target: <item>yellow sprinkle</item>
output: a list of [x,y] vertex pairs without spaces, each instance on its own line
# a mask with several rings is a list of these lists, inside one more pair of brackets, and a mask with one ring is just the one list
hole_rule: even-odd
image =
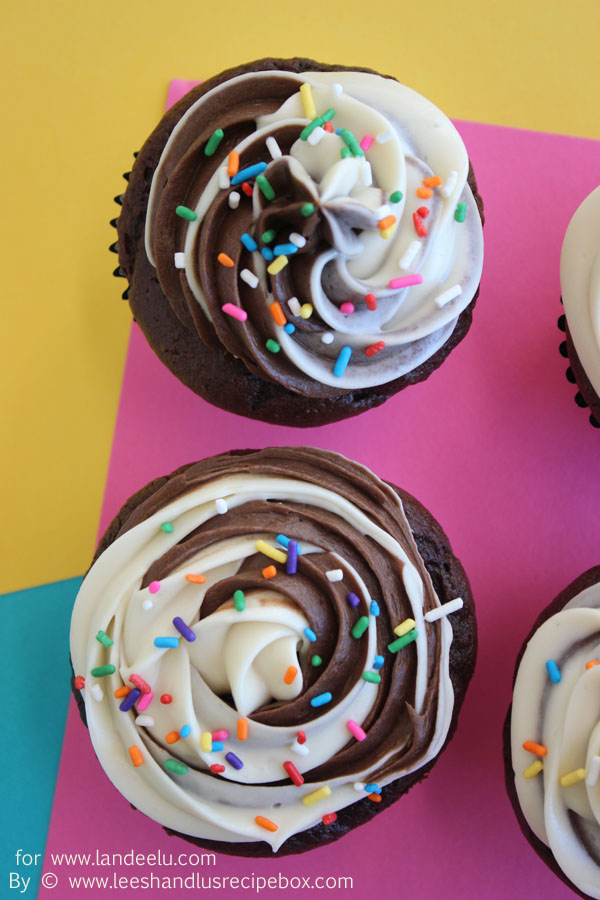
[[388,227],[390,228],[380,230],[380,234],[381,238],[386,239],[390,237],[393,233],[395,229],[395,226]]
[[312,93],[312,89],[310,83],[304,82],[300,88],[300,93],[305,115],[310,120],[316,118],[317,114],[315,105]]
[[525,778],[529,779],[534,777],[540,773],[543,768],[543,764],[540,760],[536,760],[528,767],[524,770],[523,774]]
[[288,257],[284,255],[280,255],[275,258],[270,264],[267,268],[268,273],[273,275],[279,272],[287,265],[288,261]]
[[306,303],[301,306],[300,311],[300,316],[305,319],[310,318],[313,312],[313,307],[311,303]]
[[306,806],[310,806],[317,802],[330,796],[331,794],[331,790],[329,786],[324,786],[303,797],[303,804]]
[[212,732],[204,732],[201,736],[201,748],[203,752],[212,752]]
[[577,783],[585,779],[587,774],[585,768],[580,768],[572,772],[568,773],[561,777],[560,782],[563,787],[568,787]]
[[394,634],[401,638],[415,627],[415,620],[411,618],[408,618],[394,628]]
[[255,541],[255,547],[259,552],[276,561],[284,564],[287,560],[287,554],[284,552],[270,545],[266,542],[262,540]]

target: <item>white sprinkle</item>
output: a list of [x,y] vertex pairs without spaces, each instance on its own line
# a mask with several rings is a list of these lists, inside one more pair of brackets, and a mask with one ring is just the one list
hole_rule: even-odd
[[597,755],[592,758],[588,771],[586,779],[586,786],[591,787],[595,787],[597,783],[600,772],[600,756]]
[[325,344],[329,344],[333,343],[334,339],[334,337],[333,333],[329,332],[324,332],[321,337],[321,341]]
[[218,182],[219,188],[224,189],[228,189],[230,186],[230,178],[227,171],[227,167],[223,167],[219,169]]
[[294,316],[300,316],[301,306],[297,298],[292,296],[287,302],[290,310]]
[[259,282],[259,279],[256,275],[246,268],[240,271],[240,278],[252,288],[256,288]]
[[145,611],[150,610],[153,606],[153,601],[149,599],[145,599],[142,603],[142,606]]
[[362,164],[359,175],[361,185],[367,187],[371,186],[373,182],[371,166],[369,162],[363,159]]
[[382,219],[391,214],[391,209],[388,204],[384,204],[375,210],[375,215],[378,220]]
[[398,268],[405,270],[410,268],[421,246],[421,241],[417,240],[413,240],[408,246],[404,253],[398,262]]
[[379,144],[383,144],[391,139],[393,134],[391,130],[386,130],[388,131],[381,132],[376,135],[376,140]]
[[463,607],[463,598],[457,598],[447,602],[439,607],[427,612],[424,617],[427,622],[432,622],[437,620],[459,610]]
[[91,691],[92,697],[98,702],[102,702],[104,695],[104,693],[100,685],[96,683],[92,686]]
[[236,191],[234,191],[229,194],[228,202],[230,209],[237,209],[239,205],[240,201],[240,194]]
[[441,308],[457,297],[462,293],[462,288],[459,284],[453,286],[438,296],[435,300],[436,305]]
[[354,782],[353,785],[354,790],[358,793],[363,793],[365,788],[365,783],[359,782]]
[[315,146],[321,141],[325,133],[324,129],[320,126],[316,126],[313,130],[308,137],[307,141],[310,145]]
[[446,198],[450,196],[456,186],[458,175],[457,171],[451,170],[445,182],[439,188],[440,193]]
[[309,749],[306,743],[300,745],[296,739],[290,746],[292,751],[300,755],[305,756],[309,755]]
[[331,87],[333,93],[338,96],[342,94],[343,92],[343,86],[339,83],[334,83]]
[[185,254],[182,252],[176,252],[174,255],[174,262],[175,268],[180,269],[185,269]]
[[292,231],[289,236],[289,241],[299,248],[303,248],[307,243],[306,238],[299,234]]
[[228,507],[227,503],[224,499],[220,498],[215,501],[216,510],[219,515],[222,515],[228,512]]
[[135,720],[135,724],[139,726],[151,727],[155,724],[154,720],[151,716],[147,715],[138,715]]
[[331,570],[326,572],[326,576],[329,582],[335,582],[342,581],[344,576],[343,570],[339,569]]
[[282,156],[282,152],[275,137],[269,136],[266,140],[266,146],[270,154],[273,159],[277,159]]

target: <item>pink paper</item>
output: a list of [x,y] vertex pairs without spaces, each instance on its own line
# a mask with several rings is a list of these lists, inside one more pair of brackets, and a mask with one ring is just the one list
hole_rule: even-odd
[[[306,443],[343,452],[416,495],[440,519],[469,575],[477,604],[480,633],[479,661],[455,737],[428,779],[393,807],[337,843],[298,857],[260,860],[218,856],[216,866],[202,869],[202,875],[352,876],[355,889],[335,889],[333,896],[444,898],[568,897],[573,895],[543,865],[521,835],[505,794],[502,755],[502,725],[510,699],[514,657],[539,611],[573,578],[598,561],[597,511],[600,505],[597,471],[600,436],[574,402],[575,388],[565,380],[566,361],[557,352],[562,337],[555,324],[561,312],[558,266],[562,236],[573,210],[598,181],[598,142],[464,122],[457,124],[469,149],[486,207],[486,263],[472,331],[429,381],[401,393],[380,408],[347,422],[304,431],[252,422],[214,408],[187,391],[154,357],[136,327],[132,331],[102,515],[101,531],[129,495],[151,479],[195,459],[233,448]],[[104,777],[73,705],[69,716],[48,841],[45,870],[54,870],[65,885],[68,873],[113,875],[110,869],[53,866],[49,854],[63,851],[190,851],[187,844],[165,836],[159,826],[130,808]],[[189,874],[193,869],[121,868],[119,874]],[[87,900],[105,897],[102,889],[88,889]],[[230,898],[240,892],[229,888],[218,895]],[[298,896],[298,891],[280,890],[282,896]],[[119,896],[140,896],[130,888]]]

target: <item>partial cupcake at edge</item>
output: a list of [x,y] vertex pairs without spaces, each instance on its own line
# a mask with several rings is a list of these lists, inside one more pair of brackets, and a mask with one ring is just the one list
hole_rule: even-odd
[[400,390],[429,376],[468,332],[478,291],[483,259],[483,207],[464,143],[450,120],[428,100],[392,78],[368,70],[323,64],[307,59],[264,59],[223,72],[196,87],[167,112],[136,158],[117,222],[119,264],[116,273],[130,280],[124,295],[154,352],[181,381],[207,401],[238,414],[284,425],[313,426],[349,417],[380,404]]
[[104,535],[74,606],[71,630],[73,689],[99,762],[114,785],[132,805],[181,838],[220,852],[248,856],[299,853],[335,841],[391,804],[427,775],[456,729],[458,714],[474,667],[477,641],[473,600],[466,575],[438,522],[413,497],[338,454],[307,447],[228,452],[185,467],[146,486],[126,503]]

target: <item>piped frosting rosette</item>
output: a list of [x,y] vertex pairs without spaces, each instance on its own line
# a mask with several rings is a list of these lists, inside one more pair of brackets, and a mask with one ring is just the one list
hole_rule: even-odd
[[446,344],[460,316],[476,295],[482,270],[483,246],[481,216],[467,181],[470,166],[466,150],[455,127],[431,102],[394,80],[363,72],[337,70],[307,72],[253,71],[230,78],[203,94],[182,116],[169,137],[152,180],[146,220],[146,254],[175,313],[187,327],[194,327],[207,346],[222,346],[242,360],[251,372],[305,396],[325,398],[387,383],[416,369]]
[[552,853],[561,870],[578,889],[591,897],[600,898],[600,705],[600,583],[584,589],[538,627],[529,641],[520,662],[514,687],[511,722],[511,751],[517,797],[523,815],[532,832]]
[[195,838],[232,842],[268,842],[276,851],[290,836],[335,818],[337,812],[360,799],[370,804],[391,781],[419,770],[439,753],[448,734],[455,703],[448,662],[453,632],[419,553],[397,493],[368,470],[336,454],[304,448],[281,448],[211,458],[173,475],[129,516],[112,542],[100,554],[85,579],[74,608],[71,632],[72,667],[82,681],[87,722],[96,754],[110,779],[133,805],[168,828]]

